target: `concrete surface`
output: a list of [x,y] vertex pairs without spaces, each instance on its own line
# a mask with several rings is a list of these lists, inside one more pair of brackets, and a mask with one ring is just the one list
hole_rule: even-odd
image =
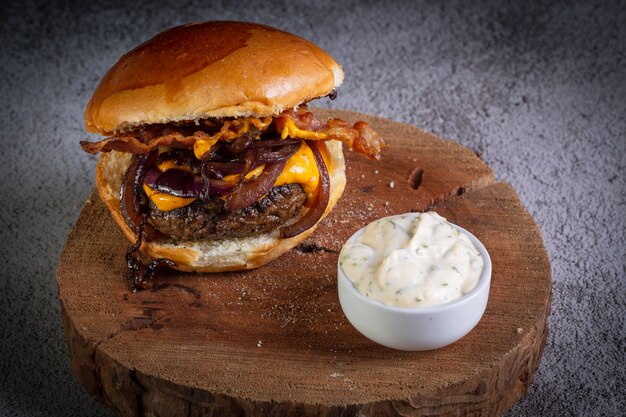
[[67,235],[94,183],[95,159],[83,153],[77,143],[86,137],[81,116],[90,94],[108,67],[125,51],[166,27],[192,21],[219,19],[251,20],[277,26],[312,40],[330,52],[345,68],[346,80],[332,106],[379,115],[412,124],[457,141],[477,151],[495,171],[497,178],[511,183],[540,226],[552,264],[554,286],[549,338],[540,369],[527,395],[507,413],[507,417],[536,416],[622,416],[626,407],[626,263],[626,190],[624,178],[626,163],[626,3],[587,1],[574,5],[553,2],[504,5],[499,1],[464,4],[445,2],[303,2],[255,1],[248,4],[144,1],[130,6],[109,1],[35,4],[24,1],[0,5],[0,115],[1,230],[0,416],[109,416],[113,415],[86,395],[72,374],[63,337],[54,271]]

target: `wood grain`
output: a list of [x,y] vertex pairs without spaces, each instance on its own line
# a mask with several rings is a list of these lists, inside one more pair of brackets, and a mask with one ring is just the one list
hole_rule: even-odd
[[[390,144],[379,164],[346,151],[348,184],[345,194],[332,213],[305,243],[270,264],[253,271],[204,275],[169,272],[163,275],[156,290],[132,294],[123,278],[126,242],[95,193],[88,199],[63,253],[57,275],[65,331],[74,370],[87,391],[124,416],[286,416],[413,416],[500,415],[525,393],[539,362],[546,339],[551,287],[550,266],[537,226],[509,185],[495,182],[491,170],[470,150],[407,125],[356,113],[317,111],[352,121],[363,118],[381,132]],[[473,233],[486,245],[494,265],[489,303],[484,317],[471,333],[450,347],[428,352],[400,352],[377,345],[357,333],[345,318],[338,304],[336,282],[337,253],[344,241],[357,229],[380,216],[431,208]]]

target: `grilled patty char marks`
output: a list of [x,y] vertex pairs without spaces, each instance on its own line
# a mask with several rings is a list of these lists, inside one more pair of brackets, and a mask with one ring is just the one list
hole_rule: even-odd
[[193,240],[238,237],[245,237],[275,229],[298,215],[306,199],[306,195],[299,184],[287,184],[281,186],[273,187],[264,198],[249,206],[233,212],[224,209],[224,201],[219,198],[214,198],[207,201],[196,201],[186,206],[170,211],[160,211],[149,198],[149,216],[148,221],[159,231],[178,240]]

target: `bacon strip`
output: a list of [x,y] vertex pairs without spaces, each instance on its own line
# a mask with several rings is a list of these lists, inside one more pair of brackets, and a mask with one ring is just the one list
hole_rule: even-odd
[[187,148],[192,147],[197,140],[231,140],[241,136],[247,123],[250,123],[246,130],[250,135],[254,135],[268,127],[270,119],[262,120],[254,118],[242,118],[225,121],[218,131],[212,124],[182,126],[170,124],[150,126],[139,131],[109,137],[97,142],[80,141],[80,144],[84,151],[94,155],[100,152],[108,152],[112,150],[124,152],[144,154],[161,146],[182,147]]
[[[144,154],[161,146],[191,148],[197,140],[232,140],[242,135],[242,126],[246,119],[235,119],[224,122],[219,131],[209,126],[186,126],[166,125],[152,126],[137,132],[113,136],[97,142],[80,141],[84,151],[94,155],[100,152],[107,152],[113,150],[138,154]],[[359,121],[351,127],[343,120],[332,118],[324,122],[315,119],[304,105],[295,110],[290,109],[285,111],[273,121],[279,130],[288,118],[292,119],[297,128],[322,133],[326,136],[322,139],[308,139],[312,140],[337,140],[343,142],[352,150],[362,154],[371,159],[379,160],[381,151],[385,144],[384,140],[365,122]],[[247,134],[256,135],[261,131],[257,126],[251,126]],[[265,124],[262,129],[268,128]]]
[[[315,119],[305,106],[301,106],[295,111],[291,109],[283,112],[277,119],[277,125],[282,126],[287,118],[291,118],[299,129],[323,133],[327,136],[322,140],[338,140],[345,144],[352,150],[362,154],[371,159],[379,160],[382,148],[386,146],[384,140],[366,122],[360,121],[356,123],[351,127],[344,120],[333,118],[324,123]],[[319,139],[309,139],[312,140],[321,140]]]
[[184,147],[191,147],[195,143],[197,139],[210,137],[207,133],[199,131],[189,136],[184,136],[180,133],[173,133],[158,137],[152,140],[145,142],[138,138],[133,136],[115,136],[107,138],[97,142],[80,141],[80,145],[85,152],[95,155],[99,152],[108,152],[112,150],[137,154],[145,154],[161,146]]

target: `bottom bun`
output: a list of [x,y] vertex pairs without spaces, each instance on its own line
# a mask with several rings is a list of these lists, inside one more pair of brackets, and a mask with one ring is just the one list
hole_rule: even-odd
[[[256,268],[273,260],[299,244],[315,230],[317,225],[294,237],[285,239],[281,238],[278,229],[268,232],[247,237],[190,241],[176,241],[165,236],[150,242],[142,242],[141,251],[152,258],[165,258],[176,262],[174,268],[182,271],[213,272],[230,271]],[[96,168],[96,186],[101,198],[126,236],[133,243],[137,240],[136,235],[125,222],[120,210],[120,189],[124,175],[131,162],[132,154],[113,151],[101,155]],[[329,174],[331,187],[329,203],[320,221],[331,211],[343,193],[346,184],[345,165],[341,142],[329,140],[326,144],[332,161]],[[305,208],[295,221],[305,213]]]

